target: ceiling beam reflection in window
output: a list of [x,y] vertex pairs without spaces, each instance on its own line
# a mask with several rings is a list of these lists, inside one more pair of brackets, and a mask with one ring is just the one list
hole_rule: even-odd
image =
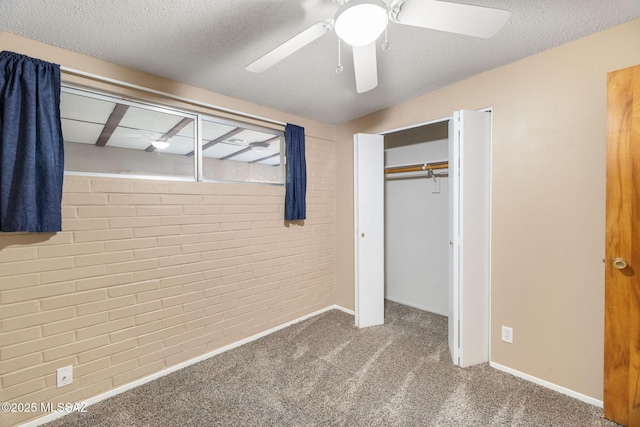
[[128,105],[120,104],[115,104],[114,108],[104,126],[102,131],[95,144],[97,146],[104,147],[124,116],[129,107]]

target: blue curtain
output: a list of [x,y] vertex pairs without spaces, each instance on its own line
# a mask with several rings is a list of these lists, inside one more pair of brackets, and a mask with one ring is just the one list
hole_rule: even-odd
[[306,180],[305,137],[304,128],[297,125],[287,124],[285,128],[285,136],[287,148],[287,173],[285,203],[285,220],[302,220],[306,219]]
[[61,207],[64,153],[60,114],[60,93],[61,89],[60,66],[11,52],[2,51],[0,55],[0,231],[52,232],[61,231]]

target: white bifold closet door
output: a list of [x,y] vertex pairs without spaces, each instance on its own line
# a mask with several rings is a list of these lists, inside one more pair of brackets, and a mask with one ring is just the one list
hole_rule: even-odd
[[[449,256],[449,346],[454,364],[464,367],[489,361],[489,281],[490,225],[491,113],[463,110],[454,113],[449,124],[449,183],[450,187],[449,218],[450,251]],[[363,327],[382,324],[384,319],[384,144],[382,135],[355,134],[354,139],[354,196],[355,304],[356,326]]]
[[384,323],[384,140],[382,135],[356,134],[354,138],[354,224],[355,234],[354,239],[355,285],[355,322],[357,327],[365,327],[379,325]]
[[464,367],[489,361],[489,316],[490,188],[491,158],[491,113],[487,112],[463,110],[454,113],[449,124],[449,184],[450,188],[449,215],[450,254],[449,259],[449,347],[454,364]]

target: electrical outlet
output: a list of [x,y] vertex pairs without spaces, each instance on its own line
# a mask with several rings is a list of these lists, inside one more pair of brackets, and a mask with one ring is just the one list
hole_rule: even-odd
[[57,369],[57,388],[71,384],[73,380],[73,366],[68,366]]
[[502,327],[502,341],[509,343],[513,343],[513,329],[509,327],[503,326]]

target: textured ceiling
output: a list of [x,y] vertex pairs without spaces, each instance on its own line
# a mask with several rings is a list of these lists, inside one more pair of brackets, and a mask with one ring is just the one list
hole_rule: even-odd
[[328,123],[341,123],[553,47],[622,23],[640,16],[640,0],[459,0],[464,3],[510,10],[511,17],[501,31],[491,39],[482,39],[390,23],[388,33],[391,49],[387,51],[378,50],[378,88],[362,94],[356,94],[350,48],[343,45],[343,73],[336,73],[338,37],[332,31],[261,74],[245,71],[244,67],[265,53],[316,22],[334,15],[338,5],[329,0],[133,0],[90,1],[81,0],[1,0],[0,5],[0,30],[11,33],[234,97]]

